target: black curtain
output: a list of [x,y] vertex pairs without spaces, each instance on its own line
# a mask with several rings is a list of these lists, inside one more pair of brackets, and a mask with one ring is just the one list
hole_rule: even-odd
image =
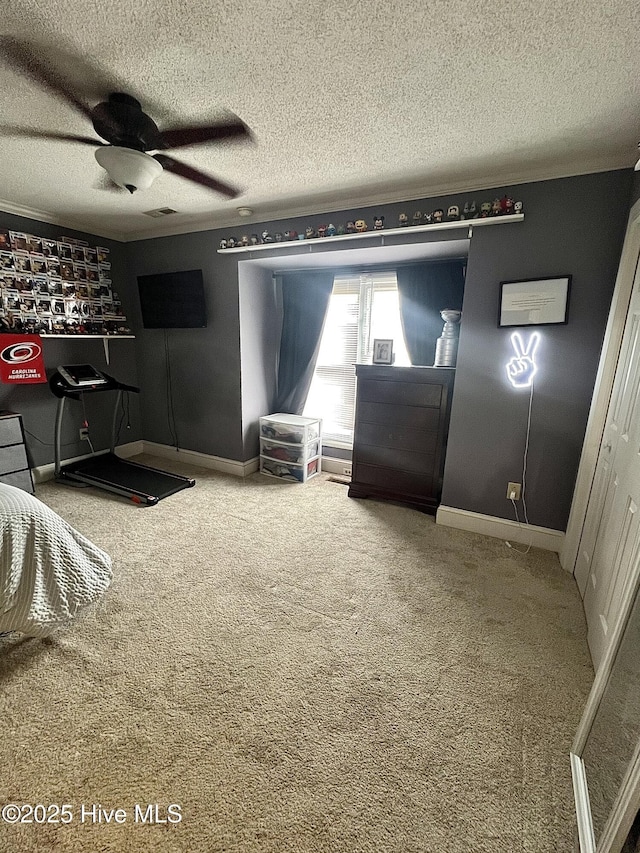
[[322,331],[331,293],[333,288],[334,270],[303,270],[281,275],[282,288],[283,322],[278,369],[278,387],[275,411],[284,413],[300,415],[304,407],[313,375],[319,350]]
[[461,310],[464,287],[464,262],[460,260],[452,261],[415,264],[400,266],[396,269],[402,323],[406,346],[412,365],[433,366],[435,358],[436,341],[441,335],[444,323],[439,312],[444,309]]

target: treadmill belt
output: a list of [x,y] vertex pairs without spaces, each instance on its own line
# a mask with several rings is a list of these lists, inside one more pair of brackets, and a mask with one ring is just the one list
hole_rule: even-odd
[[93,458],[74,463],[63,468],[63,473],[89,479],[95,479],[95,486],[111,486],[161,499],[193,485],[195,481],[184,477],[123,460],[111,453],[107,453]]

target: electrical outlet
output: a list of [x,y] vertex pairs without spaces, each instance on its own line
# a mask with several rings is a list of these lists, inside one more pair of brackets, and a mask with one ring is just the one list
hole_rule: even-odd
[[507,489],[507,499],[517,501],[521,499],[521,484],[517,483],[509,482]]
[[343,468],[343,472],[342,472],[344,476],[351,476],[352,474],[352,470],[351,466],[344,466]]
[[86,427],[84,427],[79,429],[79,436],[80,440],[88,440],[89,438],[89,429]]

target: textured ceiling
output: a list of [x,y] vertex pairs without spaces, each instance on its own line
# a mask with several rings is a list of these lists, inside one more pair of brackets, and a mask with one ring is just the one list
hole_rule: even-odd
[[[129,196],[96,189],[101,172],[90,147],[63,142],[15,138],[0,130],[0,208],[34,215],[107,236],[125,239],[238,223],[237,206],[253,207],[256,221],[610,169],[634,166],[640,134],[640,4],[635,0],[424,0],[402,4],[379,0],[327,0],[322,4],[285,0],[229,3],[225,0],[19,0],[2,8],[3,33],[37,41],[41,53],[79,87],[91,107],[114,87],[135,94],[160,126],[185,122],[203,123],[230,110],[241,117],[255,133],[255,144],[224,143],[186,148],[175,153],[184,161],[246,189],[241,197],[231,201],[165,172],[149,190]],[[81,114],[0,63],[0,127],[16,126],[87,135],[94,131]],[[179,210],[179,215],[156,221],[141,212],[167,206]]]

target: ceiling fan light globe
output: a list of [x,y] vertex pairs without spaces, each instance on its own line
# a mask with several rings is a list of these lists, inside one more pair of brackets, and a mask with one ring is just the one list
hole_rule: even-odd
[[136,150],[117,146],[102,146],[96,150],[95,155],[97,161],[107,172],[114,183],[121,187],[129,189],[133,187],[138,190],[147,190],[163,170],[161,164],[150,155]]

